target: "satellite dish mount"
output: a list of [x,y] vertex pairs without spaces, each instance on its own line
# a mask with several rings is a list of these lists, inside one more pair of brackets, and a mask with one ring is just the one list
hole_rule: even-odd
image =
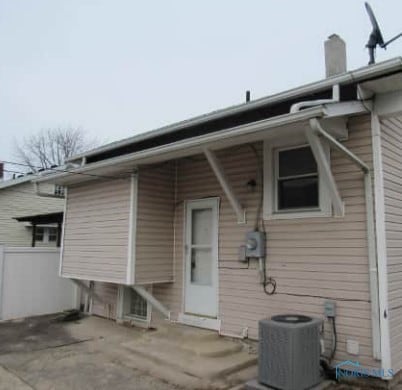
[[392,42],[401,37],[402,37],[402,33],[397,35],[385,43],[382,34],[378,24],[373,11],[369,4],[366,1],[365,6],[368,14],[373,28],[372,32],[370,33],[369,40],[366,46],[369,51],[369,65],[374,64],[375,62],[375,50],[377,45],[384,49]]

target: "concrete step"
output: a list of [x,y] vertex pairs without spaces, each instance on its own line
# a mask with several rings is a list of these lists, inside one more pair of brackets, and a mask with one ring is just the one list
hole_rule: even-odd
[[[169,366],[188,375],[204,379],[222,378],[227,375],[250,366],[256,363],[257,359],[257,355],[251,355],[247,352],[242,350],[233,351],[223,356],[220,355],[220,350],[228,351],[234,342],[229,340],[223,340],[229,343],[230,347],[223,347],[221,343],[219,347],[212,347],[212,342],[209,347],[216,356],[212,357],[205,354],[206,350],[203,351],[204,355],[198,354],[190,349],[183,348],[184,342],[177,343],[178,340],[171,340],[171,342],[160,342],[159,344],[154,340],[150,341],[144,340],[131,341],[123,344],[123,347],[154,362],[163,366]],[[198,345],[195,350],[203,350]]]
[[240,351],[244,348],[240,343],[225,339],[214,334],[207,334],[202,337],[184,337],[182,336],[178,337],[171,334],[155,333],[156,334],[147,335],[141,342],[149,343],[149,347],[158,348],[165,347],[171,350],[173,342],[175,349],[180,349],[185,352],[199,356],[210,357],[223,357]]
[[170,323],[160,327],[155,331],[149,332],[145,335],[149,339],[179,339],[183,341],[191,341],[193,340],[198,341],[219,340],[220,338],[219,334],[215,331],[207,330],[174,323]]
[[184,350],[195,354],[199,356],[210,357],[222,357],[226,356],[242,351],[243,347],[240,343],[232,342],[228,340],[209,340],[202,343],[192,341],[181,345],[180,347]]

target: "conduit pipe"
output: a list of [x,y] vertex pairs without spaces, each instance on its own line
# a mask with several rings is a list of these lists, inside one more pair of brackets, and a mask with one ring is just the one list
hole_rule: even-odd
[[293,104],[290,109],[290,113],[294,113],[299,111],[303,108],[308,108],[330,103],[338,103],[340,100],[340,88],[339,84],[335,84],[332,88],[332,98],[330,99],[321,99],[309,101],[304,101]]
[[379,296],[378,275],[376,249],[375,236],[375,226],[373,198],[372,176],[368,165],[323,129],[318,119],[314,118],[309,121],[312,131],[326,139],[333,147],[342,153],[361,169],[364,175],[365,200],[366,210],[366,220],[368,251],[369,271],[370,289],[371,311],[373,347],[373,356],[376,360],[381,358],[380,343],[380,330],[379,307]]

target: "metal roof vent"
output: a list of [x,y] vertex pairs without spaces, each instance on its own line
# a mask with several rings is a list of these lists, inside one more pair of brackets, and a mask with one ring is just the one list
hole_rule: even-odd
[[270,319],[261,320],[259,323],[259,356],[258,381],[263,384],[277,389],[288,390],[301,390],[309,388],[320,382],[320,332],[321,320],[301,315],[287,314],[285,315],[275,316]]
[[346,45],[343,39],[336,34],[331,34],[324,43],[325,55],[326,78],[333,76],[346,72],[347,68]]

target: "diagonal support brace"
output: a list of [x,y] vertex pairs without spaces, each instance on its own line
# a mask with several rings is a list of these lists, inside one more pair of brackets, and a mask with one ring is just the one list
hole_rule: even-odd
[[246,219],[245,210],[241,205],[227,177],[221,164],[217,158],[214,152],[206,148],[205,147],[204,153],[223,190],[231,205],[235,212],[237,217],[238,223],[246,223]]
[[317,133],[312,129],[306,129],[306,137],[309,143],[318,166],[318,169],[323,181],[328,189],[330,197],[334,212],[335,216],[344,216],[344,205],[341,198],[338,190],[337,185],[333,176],[327,156],[323,145]]

